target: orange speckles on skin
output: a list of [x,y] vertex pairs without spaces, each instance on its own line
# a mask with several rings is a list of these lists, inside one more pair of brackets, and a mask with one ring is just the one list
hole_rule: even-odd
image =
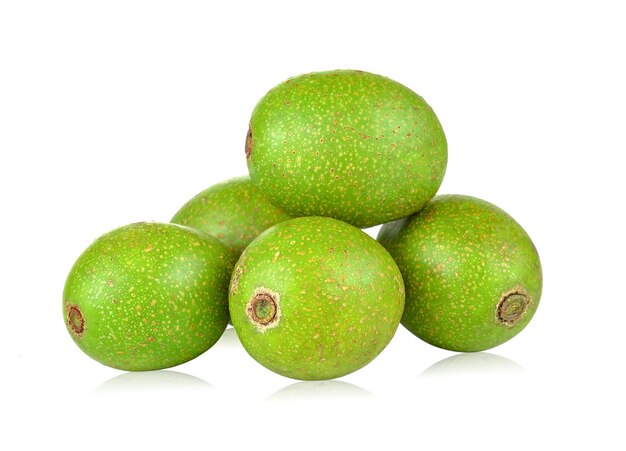
[[[244,347],[256,360],[277,373],[297,379],[327,379],[347,374],[365,365],[384,348],[397,328],[403,308],[404,292],[396,286],[402,279],[397,267],[387,252],[363,232],[347,224],[329,218],[308,217],[291,220],[277,225],[254,241],[247,250],[246,273],[240,278],[237,293],[230,296],[230,309],[233,324]],[[280,294],[281,304],[281,324],[262,333],[246,318],[245,307],[252,294],[261,284]],[[272,257],[279,250],[281,258],[275,262]],[[347,269],[344,259],[349,257],[351,267]],[[379,278],[379,273],[384,273],[387,277]]]
[[[300,83],[280,84],[270,91],[257,105],[250,121],[253,129],[259,128],[265,132],[257,134],[254,153],[248,162],[251,177],[269,200],[294,216],[332,216],[362,228],[406,216],[416,211],[435,194],[442,180],[447,160],[447,144],[438,120],[424,100],[409,89],[387,78],[372,74],[353,71],[335,71],[329,73],[313,73],[295,77]],[[299,165],[295,167],[286,159],[295,147],[300,153]],[[284,102],[288,98],[298,98],[299,109],[296,113]],[[374,203],[370,201],[387,197],[395,202]],[[402,129],[402,142],[397,139]]]
[[[234,258],[228,248],[204,233],[176,225],[155,223],[138,223],[119,228],[100,237],[79,257],[68,276],[64,291],[64,298],[69,299],[89,314],[90,322],[80,340],[74,339],[81,349],[96,360],[106,365],[129,371],[141,371],[170,367],[191,359],[203,352],[219,338],[227,323],[227,287]],[[204,327],[198,327],[196,337],[177,334],[170,339],[167,331],[173,330],[186,331],[200,311],[209,320]],[[209,285],[196,284],[196,280],[207,280]],[[196,241],[204,244],[195,247]]]
[[[469,196],[447,195],[437,197],[422,210],[411,217],[384,225],[379,232],[378,240],[393,256],[402,272],[407,292],[407,299],[402,322],[414,334],[433,345],[456,351],[481,351],[497,346],[519,333],[532,318],[541,294],[542,284],[541,265],[534,245],[522,227],[503,211],[490,203]],[[512,328],[498,320],[498,304],[505,294],[524,292],[534,301]],[[512,317],[516,312],[507,311],[500,316]]]
[[[201,192],[188,201],[174,216],[170,222],[199,229],[217,238],[232,249],[235,255],[240,255],[248,244],[263,231],[275,224],[291,218],[284,211],[270,203],[251,182],[250,177],[236,177],[214,185]],[[290,173],[286,170],[285,177]],[[291,154],[296,152],[292,149]]]

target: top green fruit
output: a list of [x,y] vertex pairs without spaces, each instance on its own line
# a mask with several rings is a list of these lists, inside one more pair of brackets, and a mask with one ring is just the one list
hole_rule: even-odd
[[259,102],[252,113],[246,144],[247,163],[252,180],[271,202],[293,216],[326,216],[335,218],[363,228],[405,217],[417,211],[435,195],[442,181],[447,163],[447,145],[443,130],[433,110],[420,96],[401,84],[382,76],[360,71],[342,70],[307,74],[292,78],[270,90]]
[[436,346],[455,351],[482,351],[506,342],[521,331],[530,321],[538,306],[542,288],[542,274],[540,260],[534,245],[526,232],[512,217],[496,206],[480,199],[461,195],[446,195],[437,197],[419,212],[410,217],[383,225],[377,239],[391,254],[400,268],[406,287],[406,302],[402,324],[420,338]]
[[237,256],[241,253],[250,242],[264,230],[277,223],[290,219],[290,216],[270,203],[251,182],[248,176],[230,179],[212,186],[198,194],[190,200],[176,213],[170,222],[187,226],[201,230],[216,238],[232,249]]

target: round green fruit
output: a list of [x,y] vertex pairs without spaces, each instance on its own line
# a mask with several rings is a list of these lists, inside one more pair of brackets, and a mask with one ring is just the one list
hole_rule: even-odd
[[279,208],[272,205],[258,190],[252,183],[248,176],[230,179],[212,186],[198,194],[190,200],[176,213],[170,222],[195,228],[203,231],[216,238],[231,248],[238,257],[248,244],[263,231],[273,225],[291,218]]
[[352,372],[366,365],[382,351],[393,337],[401,319],[404,303],[404,287],[400,272],[390,255],[373,239],[355,227],[335,219],[318,217],[305,217],[290,220],[276,225],[262,233],[244,252],[236,265],[231,279],[229,303],[232,322],[245,349],[255,360],[276,373],[296,379],[317,380],[336,378]]
[[422,210],[411,217],[383,225],[377,239],[392,255],[400,268],[406,287],[406,305],[401,323],[418,337],[435,346],[455,351],[482,351],[506,342],[521,331],[531,319],[539,304],[542,286],[542,274],[540,262],[536,249],[526,232],[513,218],[497,207],[480,199],[459,195],[437,196]]
[[153,370],[174,366],[193,359],[211,347],[223,333],[228,321],[228,285],[234,258],[231,251],[216,239],[202,232],[178,225],[154,223],[136,223],[116,229],[98,238],[78,259],[68,275],[63,295],[63,314],[67,329],[78,346],[92,358],[108,366],[129,371]]
[[307,74],[289,79],[271,90],[259,101],[252,114],[246,144],[246,154],[250,176],[261,192],[274,204],[293,216],[326,216],[335,218],[363,228],[405,217],[417,211],[435,195],[442,181],[447,163],[447,145],[443,130],[434,112],[424,99],[403,85],[383,76],[351,69]]

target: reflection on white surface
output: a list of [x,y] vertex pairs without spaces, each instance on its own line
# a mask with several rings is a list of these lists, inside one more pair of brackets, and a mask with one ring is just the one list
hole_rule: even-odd
[[357,399],[373,399],[374,395],[370,392],[356,385],[341,381],[329,380],[331,381],[303,381],[294,383],[283,388],[277,391],[267,398],[267,401],[273,402],[278,401],[278,402],[298,400],[299,401],[324,401],[342,399],[354,400]]
[[524,371],[523,367],[517,363],[507,358],[495,354],[483,352],[465,353],[457,354],[439,361],[434,364],[422,372],[420,378],[445,378],[463,376],[475,376],[496,375],[520,373]]
[[242,346],[234,328],[230,325],[224,332],[218,341],[214,344],[212,348],[220,348],[227,349],[238,348]]
[[173,391],[177,392],[184,391],[213,390],[213,386],[200,378],[179,372],[167,370],[160,370],[156,371],[136,372],[128,372],[114,377],[104,382],[94,390],[94,394],[129,393],[143,393],[163,391]]

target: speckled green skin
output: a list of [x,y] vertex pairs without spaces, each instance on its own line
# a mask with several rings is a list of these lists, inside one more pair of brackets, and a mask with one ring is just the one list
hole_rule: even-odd
[[[229,300],[232,322],[243,345],[250,355],[264,366],[277,373],[291,378],[307,380],[320,380],[340,377],[363,367],[377,356],[391,340],[399,324],[404,306],[404,286],[399,270],[390,255],[373,239],[358,229],[343,222],[329,218],[305,217],[290,220],[274,226],[263,233],[244,251],[233,272]],[[258,289],[268,289],[279,295],[277,321],[262,331],[248,315],[246,306]]]
[[[119,228],[100,237],[80,256],[72,268],[66,282],[63,297],[63,314],[67,329],[78,346],[88,355],[103,364],[127,371],[155,370],[181,364],[196,357],[212,346],[222,334],[228,321],[227,299],[230,274],[235,258],[227,247],[214,238],[202,232],[178,225],[154,223],[136,223]],[[76,315],[76,308],[81,311],[84,329],[81,334],[80,319]]]
[[223,243],[232,248],[238,257],[248,244],[262,232],[273,225],[291,218],[279,208],[272,205],[258,190],[252,183],[249,176],[230,179],[212,186],[198,194],[190,200],[176,213],[170,222],[188,226],[201,230],[218,239]]
[[[479,351],[489,349],[505,342],[521,331],[530,321],[538,306],[542,287],[542,272],[538,254],[529,236],[515,220],[499,208],[483,200],[463,195],[446,195],[437,197],[414,216],[383,225],[377,239],[392,255],[400,268],[406,285],[406,303],[402,324],[415,335],[436,346],[455,351]],[[512,326],[498,320],[498,305],[503,295],[515,291],[526,293],[530,302],[526,310]]]
[[435,195],[442,181],[447,163],[447,145],[443,130],[432,109],[422,98],[406,87],[388,78],[366,72],[346,70],[306,74],[292,78],[270,90],[259,102],[252,113],[246,149],[249,172],[253,181],[270,201],[295,217],[312,215],[333,217],[363,228],[405,217],[417,211]]

